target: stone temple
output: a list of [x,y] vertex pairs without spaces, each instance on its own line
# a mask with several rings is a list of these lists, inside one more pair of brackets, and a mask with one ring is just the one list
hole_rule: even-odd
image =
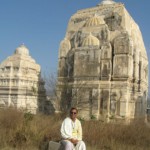
[[44,111],[45,99],[45,95],[44,82],[41,80],[40,67],[35,61],[29,54],[29,50],[23,45],[22,45],[16,49],[13,55],[9,57],[0,64],[0,108],[9,107],[11,106],[17,108],[22,109],[28,112],[30,112],[34,114],[38,112],[39,111]]
[[104,120],[109,119],[133,119],[139,117],[144,117],[146,114],[148,87],[148,58],[139,27],[130,15],[122,3],[117,3],[111,0],[104,0],[95,7],[77,11],[70,19],[65,37],[60,44],[59,55],[58,78],[57,92],[59,97],[60,109],[63,111],[67,110],[73,106],[78,107],[80,116],[86,119],[95,118]]

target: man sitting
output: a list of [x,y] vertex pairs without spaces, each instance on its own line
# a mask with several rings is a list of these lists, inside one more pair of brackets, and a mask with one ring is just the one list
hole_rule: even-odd
[[86,150],[86,148],[85,144],[82,140],[82,129],[80,121],[77,118],[77,114],[78,112],[76,108],[71,108],[70,113],[70,117],[67,117],[63,122],[61,126],[61,135],[63,139],[61,142],[64,148],[64,150]]

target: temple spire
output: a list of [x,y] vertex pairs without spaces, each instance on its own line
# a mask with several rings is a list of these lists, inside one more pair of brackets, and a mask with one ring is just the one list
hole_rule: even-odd
[[102,2],[98,5],[103,4],[112,4],[116,3],[112,0],[102,0]]

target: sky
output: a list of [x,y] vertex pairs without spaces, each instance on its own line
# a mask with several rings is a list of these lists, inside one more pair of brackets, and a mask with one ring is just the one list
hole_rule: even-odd
[[[81,9],[93,7],[100,3],[102,0],[0,0],[0,62],[1,62],[14,53],[15,49],[19,46],[24,43],[29,50],[31,56],[35,59],[37,63],[41,65],[42,73],[57,73],[58,56],[58,52],[60,41],[64,38],[69,20],[72,15]],[[132,17],[138,24],[141,30],[143,37],[148,56],[150,57],[150,0],[115,0],[116,2],[120,2],[124,3],[126,8]]]

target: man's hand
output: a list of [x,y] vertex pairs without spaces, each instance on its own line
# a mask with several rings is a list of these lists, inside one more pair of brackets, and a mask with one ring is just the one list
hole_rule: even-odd
[[76,139],[70,139],[70,140],[73,144],[77,144],[78,142],[78,140]]

